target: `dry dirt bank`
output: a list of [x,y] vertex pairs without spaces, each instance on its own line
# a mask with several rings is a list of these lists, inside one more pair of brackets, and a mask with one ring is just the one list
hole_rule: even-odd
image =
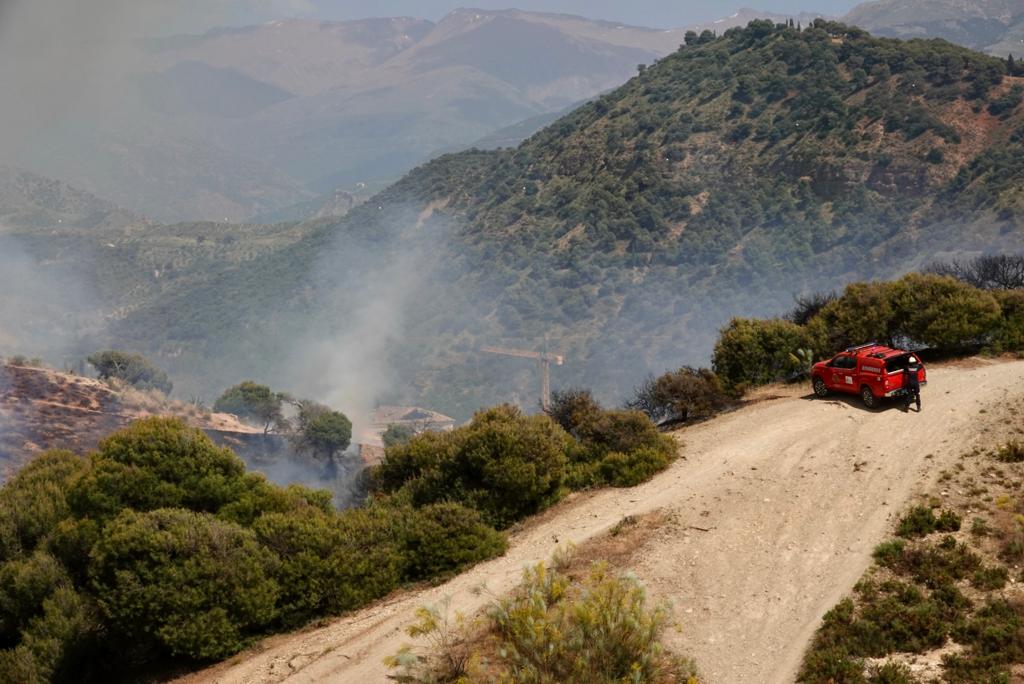
[[546,559],[560,542],[583,543],[627,516],[664,508],[677,522],[660,530],[639,549],[629,564],[654,595],[672,601],[682,630],[669,636],[671,645],[696,659],[710,684],[792,682],[803,651],[824,612],[849,591],[871,561],[869,553],[913,494],[928,486],[943,467],[984,438],[984,432],[1000,412],[993,410],[1008,398],[1024,396],[1024,362],[975,362],[930,369],[930,384],[923,392],[924,412],[905,414],[896,407],[869,413],[855,401],[808,399],[806,387],[779,388],[775,396],[677,434],[684,458],[649,483],[630,490],[609,490],[577,497],[554,508],[514,536],[505,557],[485,563],[439,587],[406,593],[316,629],[269,639],[257,649],[180,681],[192,683],[335,682],[367,684],[386,681],[382,659],[408,640],[403,631],[416,607],[452,596],[452,608],[468,614],[485,601],[470,590],[483,583],[494,593],[513,587],[524,564]]

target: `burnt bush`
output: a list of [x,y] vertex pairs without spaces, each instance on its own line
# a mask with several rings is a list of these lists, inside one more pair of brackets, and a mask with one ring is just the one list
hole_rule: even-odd
[[826,306],[837,299],[838,295],[833,291],[828,292],[817,292],[805,295],[799,295],[795,297],[794,306],[784,317],[784,319],[798,325],[806,325]]

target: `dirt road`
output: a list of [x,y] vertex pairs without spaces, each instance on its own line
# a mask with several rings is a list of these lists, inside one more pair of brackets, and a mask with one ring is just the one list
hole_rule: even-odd
[[777,396],[677,434],[684,458],[649,483],[633,489],[601,491],[565,502],[513,537],[506,556],[481,565],[439,587],[405,594],[312,631],[268,639],[259,649],[184,679],[183,683],[332,682],[367,684],[386,681],[382,659],[410,640],[402,633],[416,607],[452,597],[452,608],[470,614],[485,602],[470,591],[481,583],[499,594],[513,587],[524,565],[548,558],[558,543],[581,543],[608,529],[627,515],[663,509],[674,514],[676,523],[661,530],[635,554],[631,567],[654,596],[671,600],[682,630],[669,636],[671,646],[695,659],[710,684],[793,682],[803,651],[824,613],[849,591],[870,562],[871,548],[889,532],[892,519],[948,465],[984,439],[985,430],[999,420],[1003,401],[1024,396],[1024,362],[974,362],[930,370],[930,385],[923,391],[924,411],[904,413],[895,406],[875,413],[865,410],[854,400],[809,398],[805,387],[780,389]]

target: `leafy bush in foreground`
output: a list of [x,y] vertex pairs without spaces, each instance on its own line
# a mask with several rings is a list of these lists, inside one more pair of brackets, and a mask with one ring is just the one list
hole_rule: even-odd
[[62,452],[49,452],[36,458],[0,490],[0,682],[101,681],[131,668],[145,668],[151,661],[203,661],[228,656],[259,635],[357,607],[386,594],[404,582],[449,573],[504,551],[504,537],[483,523],[479,513],[448,502],[418,509],[401,500],[382,501],[363,509],[334,511],[329,494],[294,485],[283,489],[246,470],[234,453],[213,444],[205,434],[174,419],[149,418],[109,436],[87,460]]
[[259,544],[253,532],[206,514],[183,510],[165,509],[143,513],[127,510],[110,523],[92,553],[90,573],[97,598],[113,629],[122,634],[126,642],[152,639],[172,655],[204,659],[222,658],[242,648],[247,635],[270,623],[275,615],[279,586],[273,578],[275,555]]
[[434,636],[438,652],[417,658],[407,646],[388,662],[401,670],[394,677],[399,681],[420,683],[456,680],[470,684],[498,681],[531,684],[562,682],[569,684],[606,684],[629,682],[652,684],[697,683],[694,662],[671,654],[660,642],[671,616],[666,606],[649,606],[643,588],[633,579],[612,574],[605,566],[595,565],[584,579],[577,581],[541,564],[524,571],[522,582],[511,596],[495,601],[488,610],[483,635],[443,633],[451,628],[438,610],[420,610],[420,623],[412,627],[409,634]]

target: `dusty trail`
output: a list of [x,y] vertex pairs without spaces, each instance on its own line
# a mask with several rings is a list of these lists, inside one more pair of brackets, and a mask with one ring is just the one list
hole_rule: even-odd
[[869,564],[872,547],[887,534],[893,516],[963,452],[973,447],[1001,412],[995,409],[1007,399],[1024,396],[1024,362],[975,362],[929,370],[930,385],[923,392],[924,412],[906,414],[894,407],[878,412],[865,411],[855,400],[809,400],[806,387],[779,389],[779,396],[677,433],[685,458],[647,484],[628,490],[610,490],[577,497],[554,508],[513,537],[507,555],[479,566],[441,586],[403,595],[313,630],[269,639],[257,650],[180,681],[191,683],[335,682],[367,684],[386,681],[382,660],[408,641],[403,632],[416,607],[452,597],[452,609],[470,614],[485,602],[470,591],[484,582],[492,592],[503,592],[515,585],[523,565],[548,558],[558,543],[583,542],[608,529],[625,516],[665,508],[678,522],[663,529],[639,550],[630,565],[654,596],[672,600],[682,631],[669,637],[672,646],[695,658],[710,684],[792,682],[804,650],[823,613],[850,589]]

